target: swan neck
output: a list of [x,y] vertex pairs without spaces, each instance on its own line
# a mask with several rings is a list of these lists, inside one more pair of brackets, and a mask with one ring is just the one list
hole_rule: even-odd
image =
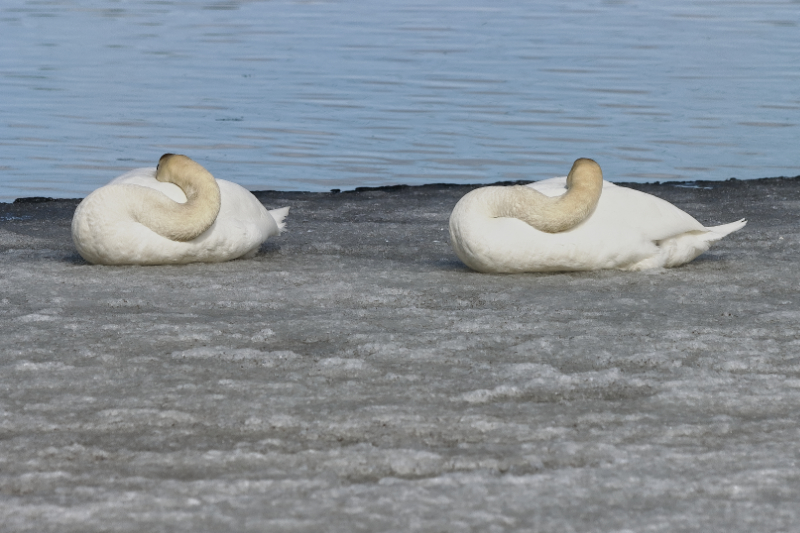
[[221,199],[219,187],[213,176],[203,167],[186,156],[171,154],[166,154],[160,159],[155,178],[160,181],[172,183],[181,188],[188,200],[184,203],[178,203],[166,198],[155,205],[147,206],[139,215],[139,221],[160,235],[176,241],[188,241],[197,237],[207,230],[215,221],[221,206]]
[[550,233],[556,233],[569,230],[582,222],[594,212],[600,197],[603,185],[602,171],[597,163],[589,159],[578,159],[574,164],[567,178],[567,190],[563,195],[556,197],[549,197],[529,187],[523,186],[504,187],[505,191],[499,198],[500,216],[514,217],[522,220],[538,230]]

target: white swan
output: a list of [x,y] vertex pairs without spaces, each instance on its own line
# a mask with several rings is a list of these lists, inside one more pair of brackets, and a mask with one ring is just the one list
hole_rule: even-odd
[[603,181],[600,165],[589,159],[577,159],[567,177],[549,179],[522,186],[501,187],[493,186],[473,190],[459,201],[452,212],[449,225],[452,245],[459,258],[472,269],[483,272],[500,273],[549,271],[574,271],[603,269],[640,270],[683,265],[708,250],[712,243],[746,225],[745,219],[724,225],[706,228],[688,214],[669,203],[651,195]]
[[158,168],[143,168],[132,170],[91,193],[78,206],[72,219],[72,237],[80,255],[90,263],[111,265],[130,264],[148,265],[199,262],[217,262],[255,255],[261,245],[268,237],[278,235],[285,226],[284,219],[288,213],[289,207],[269,211],[248,191],[235,183],[216,179],[202,166],[183,155],[166,154],[159,161]]

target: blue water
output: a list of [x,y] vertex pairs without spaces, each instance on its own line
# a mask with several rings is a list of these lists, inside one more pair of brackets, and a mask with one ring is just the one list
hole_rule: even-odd
[[622,181],[751,178],[800,174],[800,1],[522,1],[406,0],[306,2],[266,1],[4,1],[0,10],[0,201],[26,196],[81,197],[129,168],[154,165],[163,152],[186,153],[217,175],[254,189],[324,190],[369,185],[442,182],[478,183],[565,175],[575,157],[593,157],[601,164],[607,179]]

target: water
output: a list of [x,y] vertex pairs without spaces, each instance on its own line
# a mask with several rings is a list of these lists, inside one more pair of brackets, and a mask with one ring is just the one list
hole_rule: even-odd
[[186,153],[220,176],[254,189],[324,190],[357,186],[441,182],[482,183],[501,180],[538,179],[565,174],[575,157],[595,157],[610,180],[629,181],[753,178],[800,173],[797,155],[800,102],[800,1],[724,1],[492,2],[383,0],[374,2],[150,1],[11,1],[0,8],[0,202],[23,196],[81,197],[129,168],[153,165],[164,151]]

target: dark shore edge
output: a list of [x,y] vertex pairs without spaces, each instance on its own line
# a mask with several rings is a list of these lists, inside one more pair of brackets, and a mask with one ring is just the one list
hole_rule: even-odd
[[[532,183],[532,180],[518,180],[514,181],[501,181],[490,183],[469,184],[457,183],[434,183],[418,185],[401,184],[369,187],[357,187],[351,190],[332,189],[328,192],[323,192],[287,190],[273,190],[269,189],[251,191],[255,196],[264,195],[349,195],[374,192],[384,192],[417,191],[422,192],[426,189],[455,189],[459,188],[472,189],[488,186],[498,186],[521,185]],[[632,182],[613,182],[614,184],[639,190],[655,190],[666,187],[677,187],[707,189],[713,189],[721,186],[728,187],[747,187],[761,185],[767,185],[791,181],[800,182],[800,175],[792,177],[781,176],[751,179],[740,179],[733,177],[723,180],[658,181],[642,183]],[[34,197],[21,197],[9,202],[0,202],[0,205],[23,204],[34,204],[54,202],[80,202],[83,198],[59,198],[36,196]]]

